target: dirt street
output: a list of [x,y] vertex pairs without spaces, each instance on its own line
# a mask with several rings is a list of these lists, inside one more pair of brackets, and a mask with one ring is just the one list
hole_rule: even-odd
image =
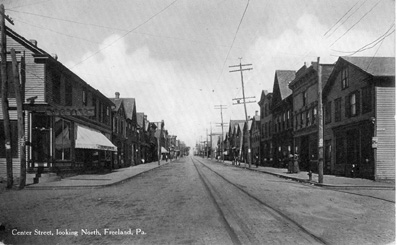
[[[134,178],[123,184],[99,189],[59,190],[14,190],[2,192],[0,196],[0,223],[5,224],[5,231],[0,231],[0,241],[6,244],[241,244],[262,244],[266,241],[281,244],[292,244],[317,241],[310,234],[329,244],[386,244],[395,240],[394,203],[365,196],[365,192],[356,195],[309,186],[268,175],[198,159],[223,177],[218,175],[197,161],[194,165],[190,158],[184,158]],[[278,216],[278,211],[292,221]],[[261,202],[267,205],[269,210],[264,211],[264,206]],[[243,193],[239,188],[247,192],[252,198]],[[269,212],[276,213],[269,216]],[[207,185],[203,181],[203,175]]]

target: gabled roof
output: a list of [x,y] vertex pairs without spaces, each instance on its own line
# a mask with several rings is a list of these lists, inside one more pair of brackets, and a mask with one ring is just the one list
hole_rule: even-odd
[[245,120],[230,120],[229,125],[229,132],[233,133],[233,131],[236,125],[237,125],[242,122],[245,122]]
[[122,100],[121,99],[113,98],[109,98],[115,105],[115,107],[113,111],[118,111],[122,103]]
[[281,100],[283,100],[292,94],[292,90],[288,87],[288,84],[295,79],[295,71],[289,70],[276,70],[275,75],[275,79],[277,79],[277,82],[279,89],[281,97]]
[[323,96],[327,94],[331,89],[334,83],[335,83],[336,77],[339,73],[342,68],[349,64],[353,66],[367,74],[374,77],[395,77],[395,57],[339,57],[332,72],[329,77],[326,81],[326,83],[323,87]]
[[123,98],[122,97],[123,101],[125,107],[127,118],[132,120],[133,119],[133,115],[135,107],[135,98]]
[[395,76],[395,57],[340,57],[340,59],[342,59],[346,61],[360,69],[365,72],[371,75],[376,77],[391,76]]
[[266,90],[262,90],[261,95],[260,102],[259,100],[258,105],[261,106],[264,102],[265,98],[268,98],[266,97],[270,98],[271,101],[271,99],[272,93],[268,93],[268,91]]
[[144,122],[144,113],[142,112],[138,112],[136,113],[137,117],[137,122],[138,126],[142,127],[141,128],[145,125]]

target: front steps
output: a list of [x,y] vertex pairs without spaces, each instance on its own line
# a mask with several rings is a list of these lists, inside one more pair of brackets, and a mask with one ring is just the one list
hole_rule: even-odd
[[49,182],[60,181],[61,179],[62,178],[55,173],[42,173],[40,174],[26,174],[26,183],[27,185],[41,183]]

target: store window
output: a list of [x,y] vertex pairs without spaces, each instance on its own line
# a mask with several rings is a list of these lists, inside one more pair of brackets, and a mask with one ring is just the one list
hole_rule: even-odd
[[55,159],[58,160],[70,160],[71,158],[71,122],[55,116],[54,123],[55,147]]

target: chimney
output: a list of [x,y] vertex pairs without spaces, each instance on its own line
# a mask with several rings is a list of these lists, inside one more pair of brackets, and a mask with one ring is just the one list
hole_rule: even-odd
[[52,54],[52,56],[56,61],[58,58],[57,54]]
[[36,47],[37,47],[37,40],[31,39],[28,41],[32,44]]
[[258,116],[258,110],[255,111],[255,116]]
[[119,99],[120,97],[120,93],[118,92],[115,93],[116,99]]

